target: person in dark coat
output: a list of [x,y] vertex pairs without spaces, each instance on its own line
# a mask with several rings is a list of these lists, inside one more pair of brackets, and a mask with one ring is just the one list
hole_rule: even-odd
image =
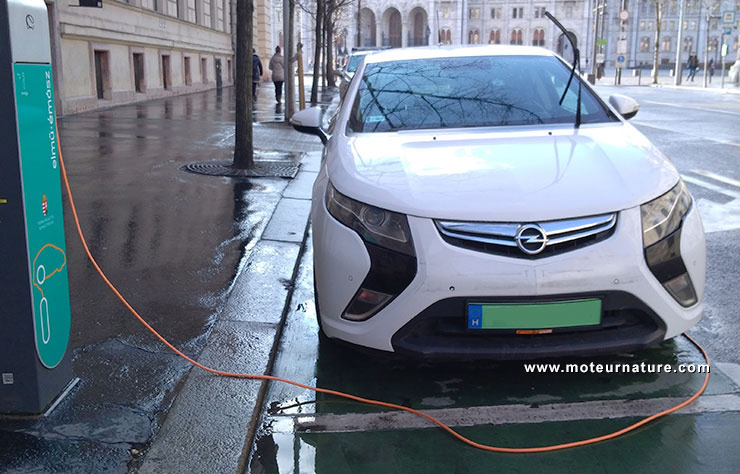
[[696,53],[691,53],[690,57],[689,57],[687,66],[689,71],[687,76],[687,80],[693,82],[699,65],[699,61]]
[[252,59],[253,63],[253,76],[252,80],[253,86],[252,92],[253,96],[253,101],[256,102],[257,100],[257,88],[263,74],[263,67],[260,59],[257,54],[255,49],[253,49],[253,55]]

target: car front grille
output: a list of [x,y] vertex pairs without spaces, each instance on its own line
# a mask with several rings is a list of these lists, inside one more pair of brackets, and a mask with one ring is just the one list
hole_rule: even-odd
[[605,239],[612,235],[616,227],[617,213],[586,217],[531,223],[507,223],[467,222],[443,220],[435,220],[435,224],[443,239],[452,245],[468,249],[492,254],[531,259],[550,256],[584,247]]

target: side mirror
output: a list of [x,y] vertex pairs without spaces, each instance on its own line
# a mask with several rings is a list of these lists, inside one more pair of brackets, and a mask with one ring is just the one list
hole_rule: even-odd
[[321,128],[322,120],[322,111],[320,107],[311,107],[295,113],[290,120],[291,125],[299,132],[318,136],[324,145],[326,145],[329,139],[329,135]]
[[609,97],[609,102],[624,119],[628,120],[635,116],[639,110],[639,105],[633,98],[619,94],[614,94]]

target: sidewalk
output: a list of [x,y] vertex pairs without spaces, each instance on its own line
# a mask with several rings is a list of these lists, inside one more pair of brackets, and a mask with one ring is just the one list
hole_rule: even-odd
[[[729,70],[725,70],[725,80],[723,88],[719,69],[715,69],[715,73],[704,89],[704,85],[703,68],[699,67],[693,82],[687,80],[687,71],[683,69],[681,84],[676,86],[672,70],[664,69],[659,70],[658,82],[657,86],[652,84],[651,68],[637,69],[623,69],[620,84],[622,86],[641,86],[662,87],[682,89],[703,90],[711,91],[717,93],[729,93],[740,94],[740,87],[730,82],[727,76]],[[616,69],[606,69],[604,74],[596,83],[596,85],[611,86],[615,86]],[[590,73],[590,69],[584,70],[584,74]]]
[[[296,179],[266,178],[235,179],[195,175],[179,169],[190,162],[230,159],[234,140],[234,90],[227,88],[85,113],[60,120],[61,145],[78,210],[91,250],[108,276],[146,320],[190,357],[217,369],[262,374],[267,372],[292,289],[292,283],[306,236],[312,183],[318,171],[322,146],[318,138],[301,134],[280,122],[270,88],[261,88],[254,129],[254,147],[272,160],[301,161]],[[86,473],[91,472],[236,472],[246,462],[263,382],[229,379],[208,374],[177,357],[147,332],[104,286],[83,255],[68,207],[65,220],[73,324],[70,345],[74,374],[82,381],[46,419],[0,418],[0,472]],[[330,92],[322,97],[324,108],[335,98]]]

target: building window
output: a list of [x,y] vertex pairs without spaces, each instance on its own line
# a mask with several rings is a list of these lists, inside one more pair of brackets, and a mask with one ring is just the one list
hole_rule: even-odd
[[480,8],[470,8],[469,11],[469,19],[480,19]]
[[469,31],[468,42],[468,44],[479,44],[480,42],[480,37],[478,29],[474,29]]
[[517,28],[511,31],[510,45],[522,45],[523,43],[523,34],[521,29]]
[[231,82],[233,81],[233,73],[232,66],[232,62],[229,58],[229,60],[227,60],[227,67],[228,81]]
[[536,28],[534,31],[532,43],[533,46],[538,46],[542,47],[545,46],[545,33],[544,29],[540,28]]
[[708,50],[711,51],[717,51],[719,42],[717,37],[712,37],[709,39],[708,46]]
[[686,52],[692,52],[693,50],[693,38],[691,37],[686,37],[683,42],[683,51]]
[[546,9],[544,6],[534,7],[534,18],[545,18],[545,13]]
[[696,21],[692,21],[691,20],[689,29],[692,30],[696,30],[697,24],[697,22]]
[[494,29],[490,31],[489,36],[489,44],[499,44],[501,43],[500,34],[500,30],[498,29]]
[[640,50],[641,52],[645,52],[649,51],[650,40],[648,36],[643,36],[640,41]]
[[211,8],[211,4],[213,0],[202,0],[202,25],[210,28],[212,25]]
[[171,83],[170,60],[170,55],[162,55],[161,58],[162,76],[161,76],[163,88],[167,90],[171,89]]
[[187,0],[187,21],[194,23],[198,22],[197,21],[196,14],[196,0]]
[[450,9],[449,5],[446,5],[442,6],[442,17],[446,19],[448,19],[450,16]]
[[133,64],[134,80],[135,92],[142,93],[146,92],[144,69],[144,53],[133,53]]
[[444,28],[440,30],[440,37],[439,39],[442,44],[451,44],[451,30],[448,28]]
[[111,81],[110,68],[109,51],[94,50],[95,79],[97,98],[100,99],[110,100],[112,98],[111,89]]
[[670,37],[663,37],[661,43],[661,50],[665,52],[671,51],[671,44],[672,42]]
[[207,58],[201,58],[200,72],[201,74],[201,81],[204,85],[208,82],[207,69]]
[[502,17],[501,8],[491,8],[491,19],[501,19]]
[[184,57],[183,59],[184,77],[184,81],[186,86],[190,86],[192,84],[191,67],[191,58],[189,57]]
[[672,31],[674,31],[676,29],[676,25],[675,21],[670,21],[670,28],[668,28]]
[[639,29],[641,30],[645,30],[645,23],[644,21],[640,21]]
[[652,21],[648,21],[646,24],[648,32],[653,30],[653,23]]
[[574,6],[569,4],[570,5],[566,5],[565,10],[565,14],[566,18],[573,18],[573,16]]
[[179,5],[178,1],[174,0],[167,0],[165,6],[167,8],[166,13],[171,16],[175,17],[179,17]]
[[512,9],[512,18],[515,19],[522,19],[523,17],[523,7],[515,7],[513,8]]

